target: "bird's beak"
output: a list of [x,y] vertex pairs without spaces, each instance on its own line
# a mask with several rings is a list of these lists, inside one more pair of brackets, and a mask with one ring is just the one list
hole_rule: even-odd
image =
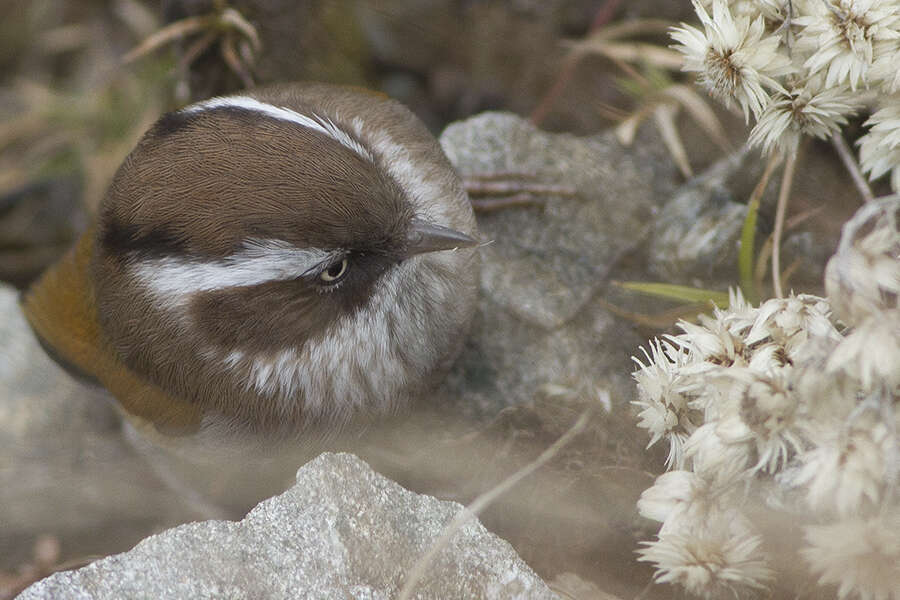
[[404,259],[419,254],[474,246],[479,245],[479,241],[466,234],[456,230],[427,222],[413,217],[407,237],[407,245]]

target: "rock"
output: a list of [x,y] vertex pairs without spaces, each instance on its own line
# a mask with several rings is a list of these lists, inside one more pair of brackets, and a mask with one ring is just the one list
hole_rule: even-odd
[[[19,596],[20,600],[79,598],[312,598],[391,598],[397,595],[411,566],[420,558],[463,506],[410,492],[370,470],[366,464],[348,454],[324,454],[297,471],[297,484],[281,495],[261,503],[240,522],[208,521],[180,526],[145,540],[128,553],[112,556],[75,571],[57,573],[33,585]],[[468,599],[473,598],[554,598],[550,590],[515,553],[511,546],[490,533],[477,521],[471,521],[459,531],[425,574],[415,593],[416,598]]]
[[735,282],[737,278],[737,255],[742,226],[747,214],[746,197],[743,203],[738,201],[729,185],[729,180],[742,170],[747,168],[747,151],[721,160],[707,171],[684,185],[654,218],[652,225],[654,234],[648,240],[648,271],[661,281],[701,287],[712,279]]
[[576,191],[576,196],[539,198],[545,205],[529,209],[513,209],[478,215],[482,236],[492,242],[482,248],[482,289],[486,297],[526,322],[551,331],[571,319],[605,283],[605,278],[618,257],[642,241],[648,230],[650,218],[665,196],[660,193],[671,180],[671,165],[644,145],[625,149],[611,133],[589,138],[543,132],[515,115],[503,113],[486,113],[449,126],[439,138],[451,161],[464,176],[495,173],[526,173],[542,184],[564,184]]
[[614,399],[630,397],[630,356],[641,341],[628,324],[606,311],[599,299],[619,258],[644,243],[656,211],[676,187],[676,169],[649,127],[632,147],[624,147],[611,132],[585,138],[543,132],[517,116],[504,113],[487,113],[450,125],[440,138],[444,150],[463,176],[496,173],[526,173],[530,182],[570,186],[576,195],[540,197],[541,205],[477,215],[482,237],[492,242],[482,248],[481,297],[472,335],[444,390],[463,414],[495,414],[501,407],[533,400],[541,387],[553,383],[586,393],[601,387],[612,390]]
[[[654,217],[646,251],[646,264],[644,277],[658,281],[724,291],[739,282],[738,257],[742,229],[747,213],[747,204],[762,175],[767,159],[758,152],[746,148],[720,160],[679,188]],[[796,225],[787,227],[781,242],[782,269],[792,271],[788,287],[820,294],[822,275],[839,237],[836,225],[847,220],[851,214],[845,214],[855,193],[847,179],[835,175],[841,169],[823,158],[822,153],[811,152],[804,160],[804,169],[798,172],[789,201],[786,221],[798,220]],[[783,165],[774,170],[762,197],[757,219],[754,255],[756,261],[763,255],[761,249],[773,230],[779,188],[783,175]]]

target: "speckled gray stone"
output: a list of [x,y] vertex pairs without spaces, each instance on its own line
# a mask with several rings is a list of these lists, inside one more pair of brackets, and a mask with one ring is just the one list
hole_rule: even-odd
[[738,244],[747,211],[747,202],[738,202],[734,196],[728,181],[739,171],[748,167],[750,152],[746,150],[719,161],[704,173],[685,184],[656,216],[652,223],[653,233],[648,239],[648,271],[662,282],[710,287],[710,280],[723,280],[733,284],[737,271]]
[[[19,596],[20,600],[55,599],[187,598],[276,599],[385,599],[395,597],[403,584],[405,574],[459,511],[462,505],[412,493],[372,471],[366,464],[349,454],[324,454],[297,471],[297,484],[284,493],[260,504],[241,521],[207,521],[180,526],[144,540],[129,552],[112,556],[75,571],[57,573],[31,586]],[[549,599],[555,596],[516,554],[510,545],[487,531],[478,521],[469,521],[437,557],[416,590],[415,598],[466,599]]]
[[652,128],[644,128],[632,147],[624,147],[611,132],[585,138],[541,131],[522,118],[506,113],[485,113],[448,126],[440,139],[443,148],[463,176],[494,173],[528,173],[534,183],[572,186],[577,195],[537,197],[544,205],[506,209],[477,216],[481,235],[492,243],[482,248],[481,296],[472,332],[459,360],[440,390],[442,404],[473,418],[493,417],[502,407],[533,401],[547,385],[560,385],[588,398],[605,389],[625,407],[633,392],[630,356],[641,342],[630,324],[608,312],[601,299],[610,273],[621,256],[645,243],[655,214],[677,187],[680,176]]
[[544,205],[478,215],[481,236],[493,242],[482,248],[482,289],[486,297],[506,308],[520,319],[550,331],[571,320],[606,282],[606,276],[618,258],[643,240],[650,227],[651,217],[671,189],[673,169],[670,159],[647,143],[624,148],[611,133],[586,138],[543,132],[525,120],[509,113],[485,113],[448,126],[440,138],[442,147],[458,170],[465,176],[495,173],[518,173],[532,175],[534,182],[570,186],[577,195],[543,197]]

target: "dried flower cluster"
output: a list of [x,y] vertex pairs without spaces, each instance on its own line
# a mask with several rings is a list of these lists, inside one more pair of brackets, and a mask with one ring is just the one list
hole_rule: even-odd
[[[844,227],[841,242],[826,271],[827,299],[808,295],[768,300],[756,309],[732,292],[730,308],[702,319],[699,324],[680,323],[683,333],[654,340],[634,373],[639,389],[640,426],[650,431],[650,443],[668,443],[667,471],[643,494],[637,506],[643,516],[661,523],[657,541],[646,542],[639,559],[656,565],[656,581],[679,583],[690,593],[703,598],[732,597],[765,588],[777,579],[772,552],[790,546],[820,585],[834,585],[840,598],[900,599],[900,385],[900,195],[868,203]],[[796,533],[790,542],[790,528],[780,528],[777,536],[760,521],[789,523]]]
[[769,153],[776,149],[788,153],[795,152],[802,134],[824,139],[840,131],[848,118],[865,106],[874,106],[876,111],[865,125],[870,129],[859,141],[861,167],[873,179],[890,172],[893,191],[900,191],[900,14],[900,0],[692,0],[703,29],[684,24],[671,30],[678,50],[684,54],[684,70],[696,72],[698,80],[712,96],[740,107],[748,121],[751,114],[756,121],[749,140]]

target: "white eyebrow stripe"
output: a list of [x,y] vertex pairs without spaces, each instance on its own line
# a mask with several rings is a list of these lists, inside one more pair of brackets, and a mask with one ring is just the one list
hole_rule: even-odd
[[223,108],[238,108],[258,112],[276,119],[292,122],[317,131],[331,138],[370,161],[374,161],[373,155],[358,140],[335,124],[331,119],[317,115],[305,115],[288,108],[265,103],[248,96],[231,96],[214,98],[185,107],[181,112],[190,114]]
[[142,260],[130,266],[132,274],[147,287],[156,298],[167,304],[177,305],[188,300],[194,294],[212,290],[256,285],[271,281],[286,281],[302,276],[323,262],[343,254],[343,250],[325,250],[314,248],[298,248],[280,240],[248,240],[240,251],[215,261],[205,261],[171,256]]

